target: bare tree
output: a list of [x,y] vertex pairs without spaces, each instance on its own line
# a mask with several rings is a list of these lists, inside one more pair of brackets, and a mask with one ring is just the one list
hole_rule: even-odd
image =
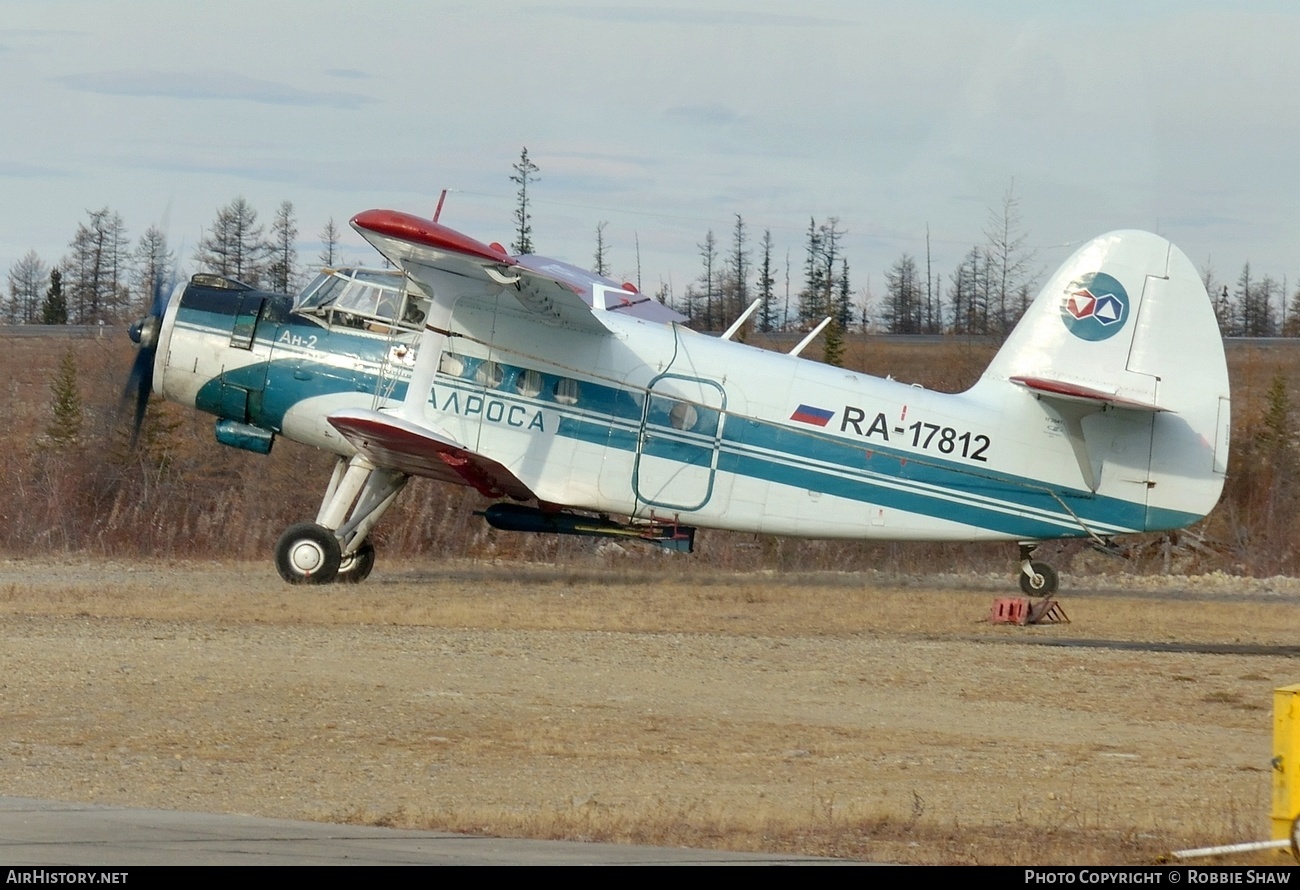
[[1020,310],[1015,300],[1016,294],[1031,289],[1032,279],[1030,268],[1036,254],[1026,247],[1027,234],[1022,231],[1018,204],[1013,181],[1004,194],[1000,210],[990,208],[984,232],[988,249],[988,274],[991,287],[989,294],[989,312],[995,332],[1006,335],[1019,319]]
[[129,293],[126,284],[129,262],[128,242],[124,223],[120,215],[106,207],[96,211],[88,211],[88,220],[78,225],[77,231],[69,245],[71,251],[63,261],[65,289],[68,295],[72,322],[83,324],[115,320],[127,307]]
[[921,332],[924,311],[922,290],[915,260],[909,254],[903,254],[886,273],[886,304],[882,312],[882,320],[889,332],[897,334],[915,334]]
[[138,296],[137,309],[147,313],[156,295],[168,286],[174,274],[174,256],[168,245],[165,233],[156,225],[149,227],[141,237],[136,248],[133,279],[135,283]]
[[951,327],[953,332],[961,334],[979,334],[988,333],[989,329],[987,294],[987,252],[978,247],[972,247],[950,276],[949,295],[952,320]]
[[263,228],[257,222],[257,211],[241,196],[219,210],[210,230],[201,237],[195,258],[203,269],[256,286],[260,285],[265,271],[268,249],[263,237]]
[[270,288],[281,293],[291,293],[296,291],[299,277],[297,243],[298,228],[294,217],[292,201],[284,200],[279,207],[272,224],[270,244],[270,261],[267,268]]
[[8,274],[9,290],[9,297],[5,305],[5,320],[11,324],[30,324],[39,323],[41,316],[41,303],[48,269],[35,250],[30,250],[11,267]]
[[320,263],[325,267],[333,267],[337,261],[337,254],[340,234],[332,216],[331,216],[319,234],[323,249],[318,258]]

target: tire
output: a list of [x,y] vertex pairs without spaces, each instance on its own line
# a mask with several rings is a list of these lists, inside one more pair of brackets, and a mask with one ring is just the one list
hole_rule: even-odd
[[296,524],[287,529],[277,543],[275,553],[276,567],[283,580],[292,584],[324,584],[332,582],[338,574],[341,562],[341,551],[339,543],[332,532],[317,524],[308,522]]
[[369,575],[375,563],[375,547],[367,540],[353,554],[343,557],[338,571],[334,580],[338,583],[345,583],[356,584],[365,580]]
[[1037,562],[1031,564],[1033,570],[1040,579],[1036,586],[1035,579],[1022,571],[1018,574],[1021,591],[1030,596],[1040,597],[1049,596],[1057,592],[1059,585],[1059,578],[1055,569],[1049,564]]

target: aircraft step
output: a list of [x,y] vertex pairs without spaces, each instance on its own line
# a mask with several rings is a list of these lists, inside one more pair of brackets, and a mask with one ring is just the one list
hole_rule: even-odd
[[997,624],[1032,625],[1066,623],[1071,622],[1059,601],[1049,597],[1038,600],[1032,600],[1026,597],[1001,597],[994,600],[989,622]]

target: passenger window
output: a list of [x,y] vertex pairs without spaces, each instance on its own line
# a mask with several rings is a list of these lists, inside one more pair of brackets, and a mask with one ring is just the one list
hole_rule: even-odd
[[501,367],[498,363],[490,361],[483,361],[475,372],[474,378],[476,382],[485,387],[491,389],[499,388],[503,379],[503,372]]
[[557,402],[566,405],[572,405],[576,404],[579,398],[579,385],[577,381],[567,378],[561,378],[556,381],[553,390],[554,397]]
[[465,363],[458,355],[448,352],[443,352],[440,357],[439,366],[439,372],[457,378],[462,377],[465,372]]
[[524,369],[519,372],[515,382],[515,389],[521,395],[528,398],[534,398],[542,392],[543,380],[539,372],[529,369]]
[[691,430],[697,425],[699,415],[695,407],[687,402],[678,402],[669,410],[669,420],[672,427],[679,430]]

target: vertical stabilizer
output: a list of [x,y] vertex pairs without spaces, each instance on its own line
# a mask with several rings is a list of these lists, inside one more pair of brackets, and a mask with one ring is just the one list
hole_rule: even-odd
[[1163,237],[1140,231],[1120,231],[1101,236],[1082,247],[1049,280],[988,368],[978,387],[985,393],[998,386],[1005,394],[1004,419],[1024,430],[1026,444],[1032,446],[1036,430],[1046,438],[1067,438],[1081,486],[1099,494],[1146,504],[1146,529],[1178,528],[1208,513],[1220,495],[1227,463],[1230,398],[1222,339],[1209,298],[1190,260]]

